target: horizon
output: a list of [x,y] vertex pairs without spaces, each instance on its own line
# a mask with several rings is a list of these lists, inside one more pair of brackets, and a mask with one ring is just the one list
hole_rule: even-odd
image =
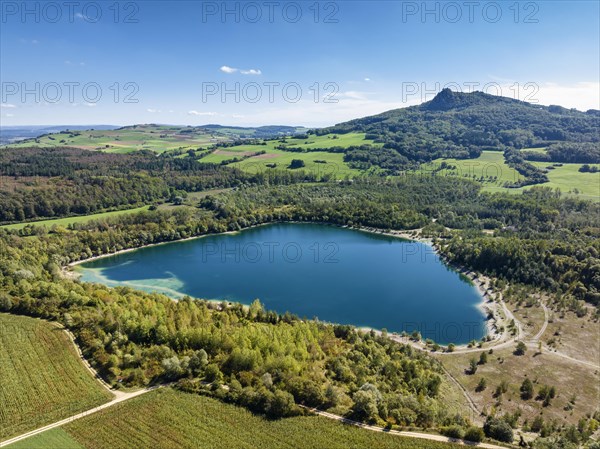
[[[42,2],[3,2],[1,12],[0,50],[3,56],[0,119],[1,126],[23,126],[102,123],[124,126],[135,123],[168,123],[198,126],[209,121],[223,125],[253,127],[281,123],[312,128],[322,127],[428,101],[446,86],[466,93],[476,90],[546,105],[555,104],[584,111],[600,108],[600,65],[597,59],[600,9],[598,2],[534,2],[467,6],[456,2],[436,2],[426,5],[415,2],[346,2],[286,3],[269,9],[256,2],[180,2],[163,5],[157,1],[117,2],[110,7],[95,3],[69,8]],[[42,73],[31,67],[44,66]]]
[[[283,123],[271,123],[254,126],[241,124],[235,125],[229,125],[213,122],[202,124],[149,122],[143,123],[138,123],[117,124],[105,123],[95,123],[75,124],[71,123],[67,124],[62,123],[50,124],[11,125],[6,125],[0,124],[0,129],[39,127],[63,127],[74,126],[81,127],[108,126],[118,128],[124,128],[134,126],[164,126],[187,127],[202,128],[204,127],[215,126],[237,128],[246,128],[250,129],[264,127],[274,127],[278,126],[311,129],[327,128],[345,122],[339,122],[328,125],[317,127],[307,127],[302,125]],[[567,108],[566,106],[558,104],[539,104],[539,107],[560,106],[570,110],[575,110],[578,112],[585,113],[592,110],[598,111],[600,109],[592,108],[585,110],[574,108]],[[420,105],[432,100],[433,98],[414,105],[409,105],[379,112],[371,115],[377,115],[397,109],[401,109]],[[454,91],[450,88],[450,92],[471,94],[474,93],[486,93],[481,91],[466,92]],[[363,118],[368,116],[353,117],[351,120]],[[530,104],[537,104],[535,103],[524,102]],[[502,97],[505,98],[512,98],[510,97]]]

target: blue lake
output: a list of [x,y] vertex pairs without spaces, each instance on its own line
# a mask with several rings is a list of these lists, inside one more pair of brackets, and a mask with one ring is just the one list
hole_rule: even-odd
[[397,332],[419,330],[424,338],[430,338],[440,343],[464,343],[485,336],[485,316],[478,306],[483,299],[471,282],[443,263],[431,247],[426,244],[337,227],[314,224],[290,224],[260,226],[233,234],[212,235],[196,239],[148,247],[83,263],[77,267],[83,281],[102,283],[111,286],[123,285],[163,293],[176,298],[186,295],[199,298],[234,301],[248,304],[258,297],[266,308],[282,313],[287,311],[303,317]]

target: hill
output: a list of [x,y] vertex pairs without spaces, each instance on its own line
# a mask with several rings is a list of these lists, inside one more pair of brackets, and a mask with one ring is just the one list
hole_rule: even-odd
[[[377,115],[353,120],[315,131],[319,135],[332,133],[341,134],[352,132],[366,133],[366,137],[384,145],[378,150],[371,147],[366,151],[355,150],[347,152],[347,159],[361,162],[365,165],[382,165],[382,161],[393,159],[394,163],[383,168],[400,168],[442,157],[451,158],[476,158],[485,150],[509,151],[508,159],[525,177],[532,176],[523,167],[523,157],[510,151],[534,147],[548,147],[548,153],[553,154],[553,145],[571,144],[570,153],[582,152],[586,155],[571,157],[569,162],[600,162],[599,133],[600,111],[592,110],[582,112],[557,106],[543,106],[509,98],[490,95],[482,92],[462,93],[444,89],[433,99],[420,105],[393,110]],[[527,168],[534,173],[532,166]]]

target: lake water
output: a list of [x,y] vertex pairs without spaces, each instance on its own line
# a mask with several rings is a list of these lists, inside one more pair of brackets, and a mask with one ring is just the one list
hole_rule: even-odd
[[334,322],[397,332],[419,330],[424,338],[430,338],[440,343],[464,343],[485,336],[485,317],[478,305],[483,299],[468,279],[446,266],[428,245],[420,243],[343,228],[314,224],[274,224],[254,228],[233,234],[213,235],[191,240],[148,247],[84,263],[78,266],[83,281],[103,283],[110,286],[125,285],[148,291],[161,292],[178,299],[186,294],[198,298],[234,301],[248,304],[258,297],[266,308],[282,313],[288,311],[300,316]]

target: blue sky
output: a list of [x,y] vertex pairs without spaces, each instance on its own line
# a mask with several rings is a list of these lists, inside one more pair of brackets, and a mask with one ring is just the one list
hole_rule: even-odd
[[12,2],[0,1],[0,76],[2,83],[1,122],[2,126],[36,124],[125,124],[142,123],[262,125],[271,124],[321,126],[422,102],[446,85],[456,90],[480,90],[544,104],[559,104],[580,109],[600,108],[600,52],[599,5],[598,1],[496,2],[400,2],[389,1],[287,2],[158,2],[81,2],[71,7],[60,2]]

